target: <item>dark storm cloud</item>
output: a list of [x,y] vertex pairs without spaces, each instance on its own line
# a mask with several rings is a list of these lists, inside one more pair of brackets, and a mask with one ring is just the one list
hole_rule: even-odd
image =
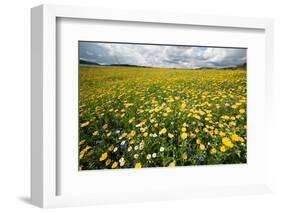
[[223,48],[201,47],[179,46],[150,45],[128,44],[106,43],[84,42],[80,42],[80,59],[86,60],[102,64],[129,64],[143,66],[163,67],[172,68],[189,68],[212,67],[232,67],[246,63],[246,49],[240,48]]

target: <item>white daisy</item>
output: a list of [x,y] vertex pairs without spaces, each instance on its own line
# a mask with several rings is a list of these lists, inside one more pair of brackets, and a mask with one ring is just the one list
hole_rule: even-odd
[[124,166],[125,162],[125,159],[122,157],[119,161],[121,167]]
[[141,151],[144,147],[144,142],[142,141],[139,146],[139,148]]

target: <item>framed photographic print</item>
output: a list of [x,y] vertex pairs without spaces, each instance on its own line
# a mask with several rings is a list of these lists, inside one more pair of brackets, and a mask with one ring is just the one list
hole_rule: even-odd
[[171,45],[100,42],[79,41],[79,83],[80,87],[79,100],[79,121],[80,125],[79,134],[79,170],[156,167],[223,164],[242,164],[247,162],[247,96],[246,64],[247,60],[246,48],[215,47]]
[[42,207],[50,207],[153,200],[173,199],[204,196],[263,193],[270,192],[271,169],[270,158],[270,131],[272,123],[269,115],[272,105],[271,93],[273,73],[272,62],[273,46],[272,35],[273,25],[270,19],[204,16],[197,16],[185,14],[167,14],[133,11],[103,10],[99,8],[91,8],[44,5],[32,9],[32,152],[31,196],[33,204]]

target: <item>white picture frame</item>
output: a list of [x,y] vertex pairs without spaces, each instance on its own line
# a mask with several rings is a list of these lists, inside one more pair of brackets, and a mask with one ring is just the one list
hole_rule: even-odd
[[[144,192],[132,197],[133,190],[122,200],[120,196],[106,198],[102,196],[87,196],[71,194],[67,195],[62,194],[58,195],[59,175],[61,167],[58,165],[59,153],[57,149],[57,106],[57,90],[59,82],[57,78],[57,51],[58,21],[60,18],[72,20],[74,19],[85,20],[118,21],[122,26],[122,22],[145,23],[153,23],[154,25],[177,26],[197,26],[211,28],[224,28],[231,31],[232,29],[239,30],[245,29],[262,31],[264,44],[264,63],[265,67],[262,71],[266,78],[260,80],[264,82],[265,86],[262,90],[266,96],[264,106],[269,113],[273,107],[271,95],[273,78],[273,21],[269,19],[264,19],[233,17],[223,17],[196,15],[165,13],[156,13],[144,11],[125,11],[108,9],[67,6],[42,5],[31,9],[31,39],[32,43],[31,50],[32,62],[31,79],[32,83],[31,94],[32,100],[31,109],[31,200],[33,204],[44,208],[96,204],[103,203],[126,202],[135,202],[145,200],[150,200],[173,199],[198,196],[205,196],[262,193],[271,191],[270,137],[270,131],[272,123],[270,116],[266,115],[261,121],[266,127],[266,134],[262,145],[266,148],[266,152],[263,156],[265,159],[265,164],[262,168],[261,172],[265,174],[264,178],[257,183],[251,184],[248,182],[238,184],[222,184],[216,187],[205,185],[201,188],[195,184],[194,188],[187,190],[180,190],[176,187],[170,186],[166,189],[161,190],[154,188],[155,192],[147,196]],[[150,169],[144,172],[148,175],[150,173],[158,173]],[[181,174],[180,170],[174,170],[175,174]],[[256,81],[252,77],[249,81]],[[259,105],[260,110],[264,110]],[[181,168],[182,171],[186,168]]]

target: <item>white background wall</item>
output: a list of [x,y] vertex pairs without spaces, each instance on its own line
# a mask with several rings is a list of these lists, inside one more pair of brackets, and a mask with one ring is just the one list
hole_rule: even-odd
[[[275,106],[276,138],[272,143],[274,147],[273,155],[275,172],[275,189],[273,194],[268,195],[213,198],[205,198],[166,202],[146,203],[85,207],[67,209],[70,212],[84,211],[91,212],[177,212],[258,212],[280,212],[281,208],[281,168],[280,164],[281,138],[277,136],[281,130],[279,122],[280,118],[281,80],[280,76],[281,65],[280,61],[281,53],[281,17],[279,1],[267,0],[254,1],[246,0],[195,0],[191,1],[185,0],[173,0],[169,1],[161,0],[82,0],[78,1],[70,0],[43,1],[35,0],[2,0],[0,8],[0,23],[1,28],[0,35],[0,59],[1,63],[0,92],[1,96],[0,111],[0,144],[0,212],[37,212],[41,210],[29,204],[30,152],[30,49],[30,8],[43,3],[49,3],[107,7],[117,8],[177,12],[182,12],[194,14],[209,14],[239,16],[262,17],[274,18],[275,22],[275,94]],[[59,213],[65,209],[46,210]]]

